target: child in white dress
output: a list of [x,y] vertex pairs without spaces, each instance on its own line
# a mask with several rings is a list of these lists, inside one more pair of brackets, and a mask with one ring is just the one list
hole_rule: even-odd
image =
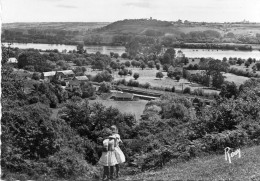
[[103,180],[108,179],[113,179],[114,167],[117,163],[118,164],[116,157],[115,150],[116,140],[115,136],[112,136],[111,133],[113,132],[110,132],[110,134],[104,133],[107,135],[104,135],[103,148],[102,155],[99,161],[99,164],[103,166],[104,168],[103,176]]
[[122,143],[122,141],[119,134],[118,135],[118,130],[116,126],[114,124],[112,127],[111,125],[112,135],[116,138],[115,141],[115,153],[117,161],[117,164],[115,165],[116,169],[116,177],[118,177],[119,171],[119,164],[124,163],[125,161],[125,156],[121,149],[120,150],[119,143]]

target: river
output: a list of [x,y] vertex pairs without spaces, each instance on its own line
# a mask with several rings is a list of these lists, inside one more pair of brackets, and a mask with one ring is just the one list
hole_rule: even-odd
[[[179,49],[180,50],[185,54],[185,56],[190,58],[211,57],[215,59],[223,59],[223,57],[229,58],[230,57],[235,57],[239,58],[246,59],[250,57],[255,59],[260,60],[260,50],[246,51],[222,50],[217,50],[195,49],[186,49],[176,48],[176,53]],[[25,44],[21,43],[14,43],[9,46],[13,47],[17,47],[21,49],[24,49],[31,48],[44,50],[57,49],[61,52],[61,51],[66,49],[68,51],[72,50],[76,50],[76,46],[74,45],[49,44],[43,44],[29,43]],[[84,46],[84,47],[87,51],[87,53],[95,53],[98,51],[103,54],[110,54],[110,52],[118,53],[120,55],[125,52],[125,47],[121,46]],[[6,46],[8,46],[7,43],[2,43]]]

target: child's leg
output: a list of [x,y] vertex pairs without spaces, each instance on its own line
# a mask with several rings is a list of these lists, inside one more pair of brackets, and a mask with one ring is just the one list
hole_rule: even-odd
[[108,178],[113,179],[114,170],[114,166],[110,166],[110,177]]
[[109,166],[104,166],[103,179],[107,179],[109,175]]
[[119,173],[119,164],[117,164],[115,165],[116,169],[116,177],[120,176],[118,175]]

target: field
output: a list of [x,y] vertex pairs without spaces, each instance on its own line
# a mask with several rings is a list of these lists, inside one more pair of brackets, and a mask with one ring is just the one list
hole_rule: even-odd
[[148,101],[144,100],[132,101],[122,101],[106,100],[102,100],[98,99],[100,100],[89,100],[89,103],[92,104],[96,102],[101,103],[105,106],[108,107],[112,106],[113,107],[119,109],[120,112],[123,113],[127,113],[134,114],[137,121],[138,120],[142,117],[141,116],[143,113],[145,106],[146,105]]
[[250,79],[250,78],[242,76],[238,76],[230,73],[225,73],[224,76],[226,77],[225,80],[230,82],[234,82],[237,86],[239,86],[245,82],[246,80]]
[[223,180],[246,181],[260,181],[260,156],[259,158],[260,147],[256,145],[256,147],[241,149],[241,158],[234,157],[231,164],[225,161],[224,156],[224,149],[222,155],[216,156],[212,156],[201,158],[197,158],[188,162],[184,163],[177,164],[173,164],[161,170],[142,173],[141,174],[122,178],[122,180],[131,180],[142,181],[147,180],[152,181],[152,180],[156,181],[171,180]]

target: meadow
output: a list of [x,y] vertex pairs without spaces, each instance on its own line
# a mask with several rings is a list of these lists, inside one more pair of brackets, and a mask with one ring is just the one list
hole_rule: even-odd
[[241,149],[241,158],[234,157],[233,161],[230,165],[224,158],[224,149],[222,155],[213,155],[195,159],[184,163],[178,163],[176,164],[172,163],[168,165],[168,166],[161,170],[147,172],[132,176],[125,177],[125,178],[121,180],[136,180],[140,181],[149,180],[149,181],[156,180],[197,180],[228,180],[245,181],[247,180],[256,181],[260,180],[260,156],[259,158],[260,146],[256,146],[254,147]]

